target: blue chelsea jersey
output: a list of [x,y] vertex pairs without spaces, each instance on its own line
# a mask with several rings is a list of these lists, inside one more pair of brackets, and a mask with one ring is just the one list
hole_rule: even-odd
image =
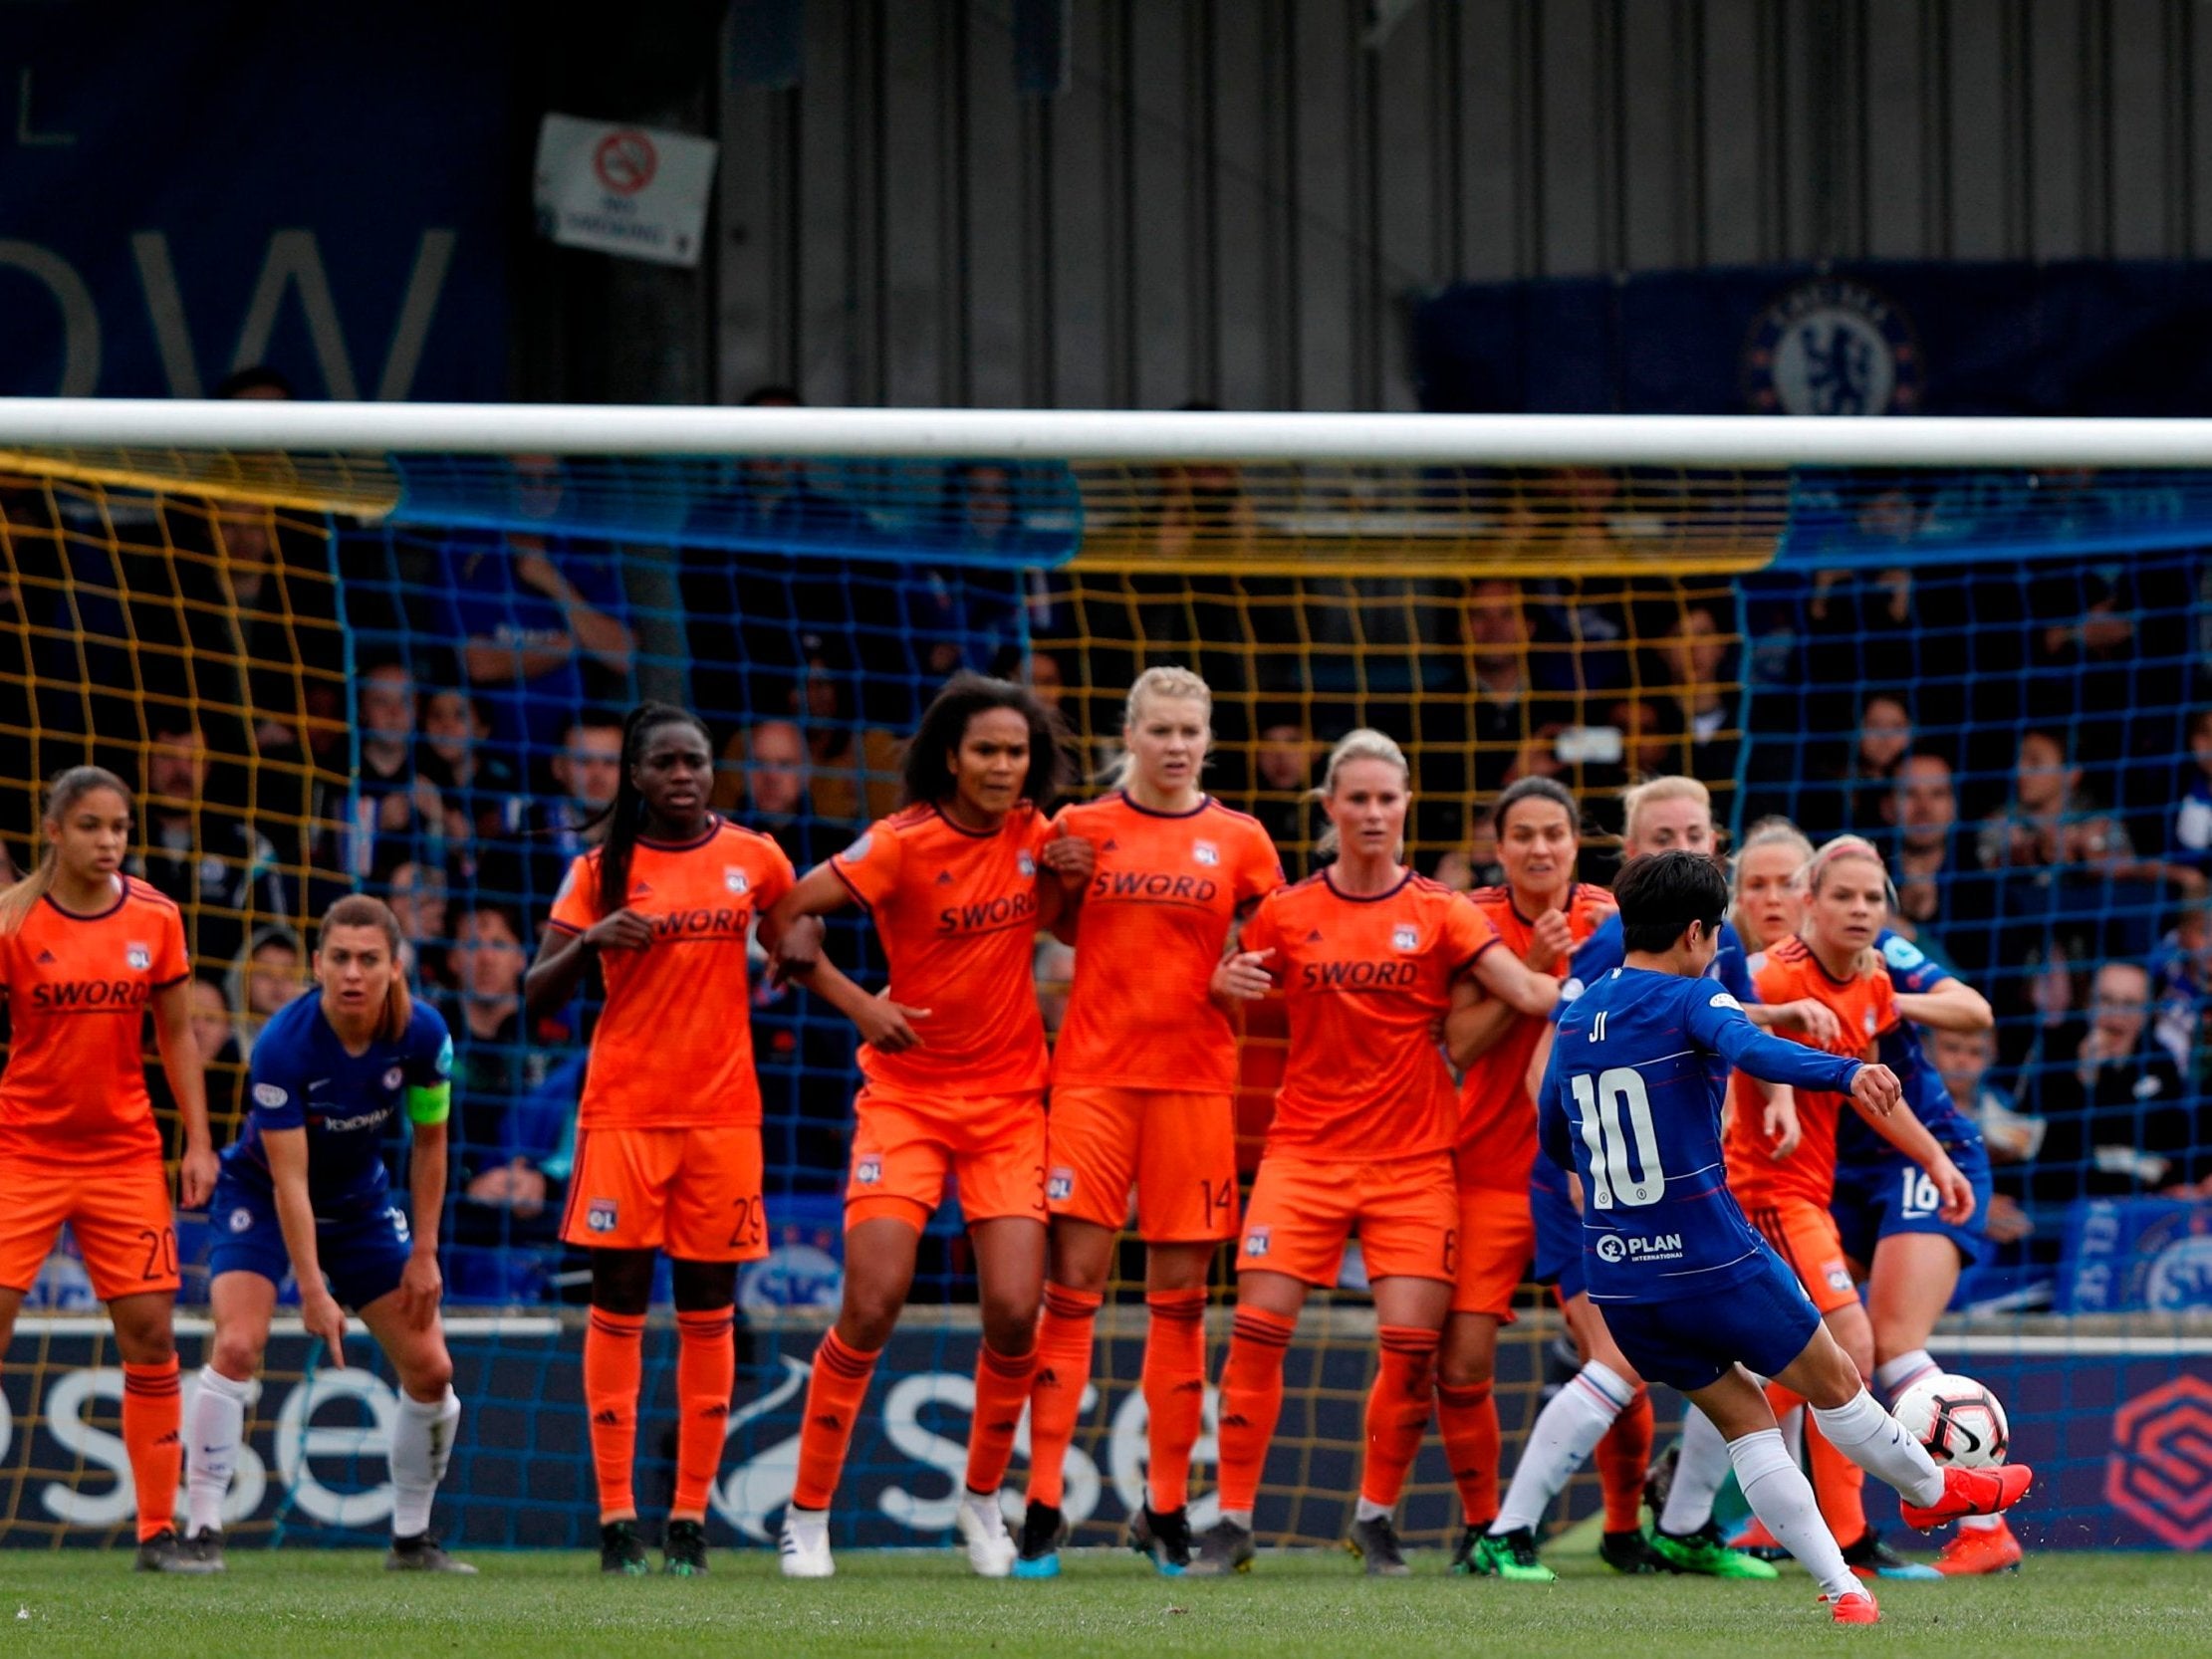
[[1583,1177],[1586,1269],[1593,1302],[1657,1302],[1709,1295],[1763,1272],[1761,1240],[1726,1187],[1720,1125],[1731,1069],[1800,1087],[1846,1092],[1860,1063],[1764,1035],[1747,1019],[1736,996],[1711,980],[1615,967],[1586,989],[1561,1021],[1539,1102],[1541,1139],[1550,1156]]
[[323,1011],[321,991],[312,989],[283,1008],[264,1029],[251,1049],[248,1115],[242,1131],[224,1157],[233,1175],[264,1191],[271,1187],[263,1131],[306,1128],[310,1196],[318,1219],[337,1219],[382,1208],[388,1188],[384,1151],[389,1126],[415,1103],[414,1116],[443,1122],[454,1051],[443,1017],[417,999],[405,1032],[395,1041],[377,1037],[360,1057],[349,1053]]

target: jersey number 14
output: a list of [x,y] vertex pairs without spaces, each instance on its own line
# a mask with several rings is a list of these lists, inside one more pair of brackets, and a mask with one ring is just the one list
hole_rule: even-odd
[[[1640,1074],[1631,1067],[1611,1067],[1596,1075],[1577,1073],[1572,1076],[1573,1093],[1580,1111],[1582,1136],[1591,1155],[1592,1201],[1596,1208],[1644,1207],[1660,1201],[1666,1185],[1646,1090]],[[1641,1174],[1631,1173],[1630,1153]]]

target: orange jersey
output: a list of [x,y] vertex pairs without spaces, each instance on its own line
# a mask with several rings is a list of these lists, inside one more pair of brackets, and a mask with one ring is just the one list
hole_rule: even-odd
[[1276,952],[1269,964],[1283,990],[1291,1033],[1286,1067],[1268,1136],[1269,1151],[1289,1147],[1306,1159],[1321,1154],[1369,1160],[1406,1158],[1451,1148],[1456,1133],[1457,1105],[1450,1074],[1432,1026],[1449,1008],[1451,986],[1484,951],[1500,943],[1494,926],[1464,896],[1410,871],[1395,889],[1368,898],[1341,895],[1325,871],[1264,898],[1243,932],[1243,948]]
[[[1824,1208],[1832,1201],[1837,1159],[1837,1131],[1842,1112],[1852,1109],[1843,1095],[1799,1089],[1794,1095],[1802,1133],[1802,1145],[1780,1164],[1772,1158],[1762,1130],[1765,1096],[1756,1084],[1739,1072],[1734,1078],[1724,1144],[1729,1187],[1747,1210],[1785,1196],[1801,1198]],[[1812,997],[1834,1011],[1844,1030],[1841,1052],[1870,1063],[1877,1059],[1877,1039],[1898,1022],[1892,985],[1885,969],[1878,964],[1841,983],[1831,978],[1802,939],[1791,936],[1747,964],[1762,1003],[1772,1006]]]
[[1190,1092],[1230,1092],[1236,1080],[1235,1039],[1227,1017],[1207,992],[1236,911],[1282,885],[1281,861],[1259,822],[1208,799],[1192,812],[1170,816],[1148,812],[1118,794],[1062,811],[1055,827],[1094,843],[1098,861],[1079,910],[1075,979],[1053,1064],[1054,1083]]
[[189,972],[182,921],[175,903],[141,880],[120,876],[121,890],[112,905],[95,915],[66,912],[49,895],[34,906],[17,934],[0,940],[0,984],[5,986],[12,1030],[12,1051],[0,1079],[0,1151],[42,1161],[93,1164],[151,1153],[158,1159],[162,1148],[144,1076],[144,1021],[153,992],[183,982]]
[[[700,838],[679,845],[640,838],[634,847],[625,905],[651,923],[655,942],[643,951],[606,950],[600,959],[608,995],[593,1041],[578,1121],[584,1129],[642,1128],[669,1129],[761,1122],[761,1100],[752,1050],[747,942],[753,922],[796,884],[794,868],[777,843],[763,835],[713,817]],[[603,917],[598,894],[601,854],[597,848],[575,859],[555,901],[548,925],[582,933]]]
[[[1461,1083],[1458,1152],[1463,1184],[1525,1194],[1537,1147],[1537,1109],[1526,1080],[1532,1057],[1549,1024],[1545,1015],[1514,1016],[1500,1040],[1472,1063]],[[1498,885],[1469,895],[1513,955],[1524,956],[1533,938],[1537,919],[1522,916],[1514,904],[1510,888]],[[1575,947],[1587,940],[1613,908],[1602,890],[1579,881],[1570,888],[1564,907]],[[1564,981],[1570,970],[1571,950],[1554,965],[1553,976]]]
[[893,1056],[861,1046],[860,1069],[871,1084],[888,1093],[948,1100],[1042,1090],[1050,1067],[1034,983],[1034,941],[1039,925],[1040,879],[1039,851],[1053,833],[1042,813],[1023,801],[994,832],[965,830],[932,806],[912,807],[878,822],[829,864],[870,913],[889,967],[889,997],[905,1007],[930,1011],[928,1020],[914,1022],[921,1046]]

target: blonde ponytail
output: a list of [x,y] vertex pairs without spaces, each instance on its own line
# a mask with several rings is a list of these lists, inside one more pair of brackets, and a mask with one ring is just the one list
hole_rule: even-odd
[[130,790],[113,773],[97,766],[80,766],[60,773],[49,786],[41,825],[46,839],[32,870],[0,893],[0,938],[17,936],[37,903],[51,891],[58,871],[59,849],[53,832],[80,800],[92,793],[106,789],[119,795],[129,808],[132,801]]

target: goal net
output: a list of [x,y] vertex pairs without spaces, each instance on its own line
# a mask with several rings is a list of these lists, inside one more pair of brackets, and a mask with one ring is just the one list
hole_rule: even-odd
[[[1025,678],[1060,709],[1088,777],[1114,755],[1125,687],[1147,665],[1192,665],[1216,692],[1210,790],[1266,824],[1294,877],[1315,867],[1313,786],[1327,744],[1361,724],[1397,737],[1416,771],[1409,860],[1459,888],[1498,878],[1488,805],[1511,777],[1556,776],[1582,803],[1584,878],[1610,878],[1625,785],[1664,772],[1703,779],[1725,830],[1786,814],[1815,836],[1860,831],[1890,856],[1902,929],[1992,999],[1995,1037],[1938,1051],[1997,1155],[1996,1246],[1967,1279],[1935,1352],[1991,1384],[2012,1409],[2016,1451],[2049,1471],[2022,1534],[2046,1543],[2201,1543],[2206,1470],[2186,1439],[2212,1405],[2208,1212],[2189,1190],[2212,1174],[2201,1026],[2212,979],[2212,719],[2200,720],[2209,657],[2212,441],[2183,423],[1472,421],[1377,417],[948,416],[896,411],[622,411],[21,404],[0,407],[0,842],[18,869],[32,856],[39,781],[84,759],[114,768],[141,792],[135,867],[185,906],[219,1143],[237,1129],[245,1059],[261,1023],[303,984],[316,914],[350,889],[387,896],[409,931],[416,984],[448,1013],[460,1059],[447,1276],[467,1430],[440,1503],[469,1542],[578,1544],[595,1525],[577,1361],[584,1265],[555,1241],[591,1009],[530,1028],[516,1000],[556,885],[614,787],[620,713],[642,695],[695,707],[715,735],[718,807],[812,866],[893,804],[899,744],[939,682],[960,667]],[[806,1365],[838,1285],[839,1211],[855,1072],[849,1027],[802,995],[759,996],[755,1010],[776,1257],[744,1280],[744,1363],[716,1514],[733,1539],[767,1540],[790,1490]],[[0,1373],[0,1508],[9,1541],[94,1540],[128,1521],[113,1352],[66,1247],[44,1273]],[[975,1344],[972,1263],[951,1207],[930,1226],[914,1306],[882,1369],[840,1504],[849,1541],[931,1542],[951,1524]],[[361,1540],[384,1526],[388,1373],[322,1369],[280,1328],[252,1435],[260,1475],[233,1493],[236,1536]],[[1314,1544],[1341,1539],[1356,1474],[1373,1336],[1354,1264],[1303,1325],[1258,1528]],[[1142,1262],[1124,1249],[1067,1489],[1078,1541],[1110,1542],[1141,1489]],[[1546,1301],[1532,1286],[1498,1362],[1509,1457],[1560,1366]],[[1264,1009],[1244,1041],[1245,1172],[1255,1164],[1282,1039]],[[1404,1530],[1439,1536],[1458,1520],[1439,1450],[1416,1466]],[[655,1333],[642,1447],[665,1481],[674,1333]],[[829,948],[869,983],[881,965],[863,926],[841,921]],[[1053,1018],[1073,962],[1041,945],[1038,992]],[[1589,1516],[1596,1488],[1576,1485],[1558,1524]],[[186,1218],[185,1259],[205,1262],[205,1219]]]

